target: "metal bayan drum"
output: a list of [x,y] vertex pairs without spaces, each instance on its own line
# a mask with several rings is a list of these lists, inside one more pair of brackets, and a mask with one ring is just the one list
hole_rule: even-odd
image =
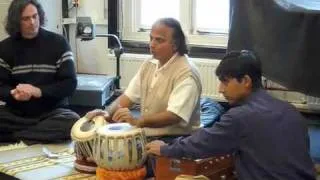
[[134,127],[127,123],[115,123],[113,124],[109,124],[102,127],[97,130],[97,137],[94,143],[94,151],[93,149],[94,158],[99,167],[104,168],[108,170],[118,171],[125,170],[131,170],[142,167],[146,159],[146,155],[145,146],[147,141],[143,129]]
[[76,157],[76,159],[74,163],[75,168],[80,171],[90,173],[95,173],[96,167],[97,166],[95,162],[94,161],[93,154],[93,150],[94,140],[96,137],[97,132],[96,134],[97,129],[101,127],[106,124],[106,123],[105,119],[101,116],[97,116],[92,120],[90,120],[85,117],[82,118],[77,121],[73,126],[71,130],[71,137],[74,142],[74,146]]

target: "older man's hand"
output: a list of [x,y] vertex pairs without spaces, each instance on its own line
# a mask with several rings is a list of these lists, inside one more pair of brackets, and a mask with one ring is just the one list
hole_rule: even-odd
[[131,124],[133,126],[137,126],[138,124],[138,120],[137,120],[132,116],[131,111],[127,108],[119,108],[114,114],[112,118],[113,121],[118,122],[125,122]]
[[166,146],[167,144],[165,142],[158,140],[154,140],[156,141],[153,141],[149,143],[146,145],[146,149],[148,154],[152,154],[160,156],[161,154],[160,149],[162,146]]
[[104,110],[100,109],[96,109],[91,111],[90,111],[86,113],[85,117],[91,120],[95,117],[98,116],[102,116],[108,121],[112,120],[111,119],[111,118],[108,112]]

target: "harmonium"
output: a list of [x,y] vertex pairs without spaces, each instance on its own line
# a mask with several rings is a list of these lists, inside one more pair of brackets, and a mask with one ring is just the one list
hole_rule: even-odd
[[225,155],[223,156],[216,156],[204,159],[190,160],[192,159],[175,159],[159,156],[156,160],[156,165],[155,180],[174,180],[177,176],[182,175],[188,175],[195,176],[202,175],[212,180],[236,180],[236,173],[234,167],[233,155]]

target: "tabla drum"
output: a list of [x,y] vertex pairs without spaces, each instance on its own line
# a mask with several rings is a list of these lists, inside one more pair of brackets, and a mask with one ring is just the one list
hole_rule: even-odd
[[93,143],[97,133],[96,134],[97,129],[101,127],[106,124],[106,122],[103,116],[98,116],[91,120],[90,120],[85,117],[80,118],[73,126],[71,130],[71,137],[74,142],[74,149],[76,157],[76,159],[74,163],[75,169],[82,172],[91,173],[95,173],[97,165],[94,161],[93,154]]
[[134,127],[127,123],[115,123],[113,124],[108,124],[102,127],[97,130],[97,137],[94,143],[94,148],[93,155],[94,153],[94,158],[99,167],[104,168],[108,170],[118,171],[129,170],[137,169],[142,167],[146,159],[146,153],[145,148],[146,142],[146,137],[143,129]]

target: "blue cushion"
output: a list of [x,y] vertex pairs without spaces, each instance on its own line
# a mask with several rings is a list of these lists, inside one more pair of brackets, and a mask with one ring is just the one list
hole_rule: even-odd
[[320,140],[319,142],[320,136],[320,126],[309,126],[309,130],[310,144],[310,154],[313,159],[316,163],[320,163]]
[[201,113],[200,115],[201,127],[211,127],[214,123],[220,119],[220,117],[225,111],[224,107],[213,99],[206,97],[204,97],[200,99],[200,103]]

